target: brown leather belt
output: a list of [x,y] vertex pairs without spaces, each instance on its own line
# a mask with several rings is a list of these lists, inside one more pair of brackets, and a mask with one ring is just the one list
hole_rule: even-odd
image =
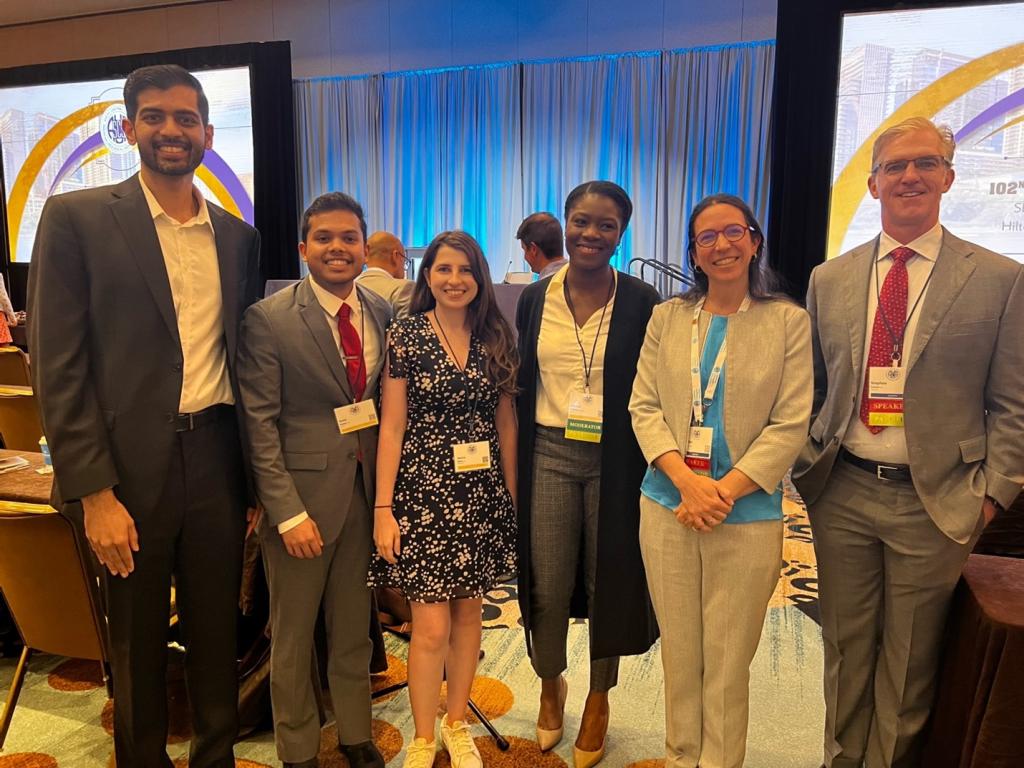
[[910,466],[905,464],[892,464],[880,463],[861,458],[842,447],[839,455],[842,460],[873,475],[878,479],[893,482],[911,482],[911,475]]

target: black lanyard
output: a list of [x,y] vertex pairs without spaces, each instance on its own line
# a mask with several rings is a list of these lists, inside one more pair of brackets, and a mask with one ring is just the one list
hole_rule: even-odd
[[566,302],[571,314],[573,327],[582,358],[585,378],[585,392],[589,395],[590,387],[590,377],[596,355],[596,349],[608,305],[614,296],[615,286],[615,279],[614,272],[612,272],[608,295],[602,309],[598,327],[594,338],[589,365],[579,332],[579,327],[576,322],[575,315],[575,310],[572,300],[567,271],[563,285],[563,290]]
[[434,318],[441,333],[444,345],[449,353],[453,364],[462,377],[467,395],[467,400],[472,402],[472,410],[467,406],[467,412],[469,416],[469,435],[472,436],[472,432],[475,421],[479,399],[476,394],[466,373],[473,347],[473,338],[471,333],[468,347],[466,363],[460,367],[454,350],[436,313],[436,308],[433,312]]

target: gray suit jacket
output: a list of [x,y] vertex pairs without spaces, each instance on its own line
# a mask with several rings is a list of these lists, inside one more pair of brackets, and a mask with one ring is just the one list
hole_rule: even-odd
[[[54,503],[73,501],[110,486],[133,516],[145,516],[160,494],[176,437],[174,417],[178,410],[183,374],[183,357],[169,279],[153,220],[137,175],[121,183],[52,197],[45,204],[34,246],[28,286],[29,341],[34,385],[55,468]],[[259,296],[259,236],[251,226],[208,202],[216,242],[223,306],[223,326],[228,368],[238,402],[235,369],[236,344],[241,313]]]
[[[747,311],[730,316],[727,333],[727,368],[724,393],[725,436],[734,465],[769,494],[775,490],[804,443],[812,396],[810,329],[806,311],[787,300],[754,301]],[[691,419],[690,368],[690,333],[695,304],[676,297],[655,307],[648,325],[629,406],[635,435],[648,463],[674,449],[685,455]]]
[[[905,374],[905,429],[913,484],[935,525],[954,541],[965,543],[976,529],[985,494],[1008,507],[1024,484],[1024,272],[1017,262],[956,237],[944,230],[941,248],[923,304]],[[812,274],[806,302],[811,315],[815,376],[815,399],[809,438],[794,468],[793,481],[807,503],[813,503],[824,489],[851,418],[857,418],[866,330],[866,306],[870,275],[878,243],[877,238],[817,267]]]
[[366,270],[358,276],[357,282],[382,297],[390,303],[394,311],[394,315],[399,318],[407,316],[415,284],[412,280],[396,278],[380,269]]
[[[305,510],[316,523],[326,544],[336,539],[345,523],[354,487],[359,452],[362,457],[362,476],[367,500],[373,500],[377,427],[341,435],[333,414],[334,408],[354,402],[346,371],[326,319],[307,278],[250,307],[243,318],[238,357],[239,380],[246,419],[252,467],[258,496],[270,524],[276,526]],[[390,305],[374,293],[357,285],[357,291],[368,321],[374,323],[381,348],[380,361],[367,375],[366,398],[376,398],[384,355],[385,333],[392,316]]]

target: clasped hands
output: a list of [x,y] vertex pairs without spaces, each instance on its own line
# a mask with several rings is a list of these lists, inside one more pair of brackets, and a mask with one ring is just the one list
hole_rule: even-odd
[[704,533],[711,532],[713,528],[722,523],[731,511],[735,501],[722,483],[704,475],[692,474],[685,483],[685,487],[679,488],[682,499],[674,511],[677,520],[683,525],[695,531]]

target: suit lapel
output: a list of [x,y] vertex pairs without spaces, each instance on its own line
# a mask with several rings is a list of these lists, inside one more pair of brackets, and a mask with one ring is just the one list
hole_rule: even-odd
[[120,228],[128,249],[136,259],[141,273],[151,293],[161,315],[173,339],[180,346],[176,315],[166,267],[153,219],[141,187],[140,178],[136,175],[115,187],[113,191],[114,199],[109,206]]
[[372,371],[367,371],[366,394],[374,392],[381,370],[382,371],[386,353],[387,353],[386,336],[387,327],[384,318],[379,309],[372,300],[367,298],[368,290],[356,284],[355,288],[359,297],[361,309],[368,316],[375,329],[380,349],[377,368]]
[[238,257],[240,250],[236,235],[236,229],[223,217],[228,215],[208,203],[208,209],[214,233],[219,270],[222,298],[222,317],[228,360],[234,360],[239,322],[239,268]]
[[341,355],[331,332],[326,323],[324,311],[309,285],[308,278],[300,282],[296,289],[298,302],[300,306],[300,314],[338,384],[349,401],[355,402],[348,380],[347,372],[342,363]]
[[934,266],[921,309],[921,316],[918,322],[910,355],[906,366],[908,372],[920,356],[941,321],[963,288],[975,268],[975,264],[968,258],[971,252],[970,247],[943,229],[943,242],[939,255]]
[[865,348],[867,307],[872,272],[875,262],[878,245],[878,238],[852,251],[849,268],[850,274],[850,289],[846,291],[846,323],[849,329],[851,349],[851,361],[855,375],[854,380],[860,380]]

